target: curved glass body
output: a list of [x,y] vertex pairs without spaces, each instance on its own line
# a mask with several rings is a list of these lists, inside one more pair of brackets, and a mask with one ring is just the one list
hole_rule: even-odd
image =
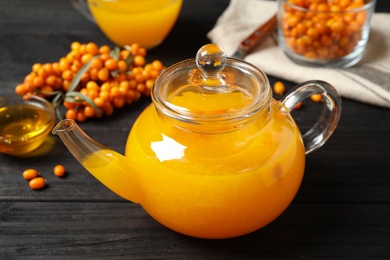
[[[52,132],[58,134],[71,152],[85,168],[111,190],[126,199],[140,204],[156,220],[167,227],[180,233],[201,238],[230,238],[250,233],[266,225],[280,215],[288,206],[296,195],[303,177],[305,162],[305,154],[314,151],[323,145],[337,126],[341,112],[341,99],[334,87],[325,82],[314,80],[301,83],[284,97],[281,102],[273,100],[268,79],[264,73],[252,65],[240,60],[226,58],[225,53],[217,45],[209,44],[199,49],[195,59],[184,60],[166,69],[156,81],[151,94],[153,103],[143,111],[133,126],[127,141],[125,156],[107,148],[88,137],[72,120],[61,120]],[[289,113],[297,103],[315,94],[321,94],[324,104],[322,113],[313,127],[302,136]]]
[[221,133],[198,133],[181,128],[151,105],[143,112],[134,125],[127,142],[126,157],[137,172],[142,193],[141,206],[157,221],[169,228],[187,235],[204,238],[225,238],[238,236],[257,230],[272,221],[284,211],[291,202],[299,188],[303,176],[305,161],[305,153],[300,133],[289,113],[285,113],[281,103],[273,101],[271,107],[263,114],[255,116],[251,122],[237,130]]

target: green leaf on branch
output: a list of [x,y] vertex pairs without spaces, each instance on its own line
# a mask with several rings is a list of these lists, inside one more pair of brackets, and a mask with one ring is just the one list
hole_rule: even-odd
[[102,114],[102,112],[100,109],[89,96],[88,96],[76,91],[68,91],[65,95],[65,101],[70,102],[80,102],[80,103],[85,101],[86,102],[94,109],[98,117],[99,115],[99,118]]
[[131,51],[131,46],[127,45],[125,45],[124,48],[129,51],[129,55],[126,57],[125,61],[127,65],[128,69],[129,68],[133,65],[133,60],[134,56]]
[[60,111],[60,105],[64,99],[65,95],[61,92],[57,92],[59,93],[53,98],[52,103],[54,109],[57,117],[60,121],[61,120],[63,119],[61,114]]
[[84,74],[89,68],[93,60],[98,58],[98,56],[93,56],[88,62],[84,64],[84,66],[77,72],[70,85],[67,92],[70,92],[75,90],[79,84],[81,80],[81,79]]
[[119,60],[120,54],[120,49],[117,45],[115,48],[110,51],[110,57],[116,60],[117,61]]

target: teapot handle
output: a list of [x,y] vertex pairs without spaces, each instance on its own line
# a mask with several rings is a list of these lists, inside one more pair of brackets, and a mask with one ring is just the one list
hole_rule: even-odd
[[318,94],[322,94],[323,108],[322,113],[312,128],[303,134],[302,138],[304,143],[305,153],[307,154],[321,147],[328,139],[332,134],[337,126],[341,115],[341,98],[337,91],[333,86],[326,82],[318,80],[311,80],[299,84],[283,97],[281,101],[290,111],[301,101],[313,95]]

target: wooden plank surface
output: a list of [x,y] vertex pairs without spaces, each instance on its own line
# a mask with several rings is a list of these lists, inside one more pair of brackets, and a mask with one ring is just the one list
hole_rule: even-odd
[[[163,227],[148,216],[139,205],[127,202],[105,188],[81,167],[56,137],[50,137],[44,147],[34,157],[18,158],[0,154],[0,259],[216,259],[230,259],[283,257],[288,258],[342,257],[357,258],[390,258],[390,110],[367,105],[349,100],[343,100],[343,113],[339,127],[325,146],[307,157],[306,173],[301,188],[292,204],[279,218],[264,228],[251,234],[237,238],[224,240],[203,240],[180,235]],[[100,45],[111,44],[98,29],[75,11],[67,0],[1,0],[0,8],[0,93],[12,93],[16,85],[22,81],[35,62],[53,62],[66,54],[72,41],[88,42],[93,41]],[[149,52],[148,59],[160,59],[167,65],[194,56],[199,47],[208,42],[206,35],[228,4],[229,0],[184,0],[183,9],[175,28],[163,44]],[[144,98],[138,103],[118,111],[111,117],[83,123],[82,128],[93,138],[119,152],[124,152],[127,135],[140,112],[150,103],[150,99]],[[21,175],[23,170],[30,167],[38,169],[48,181],[48,187],[41,191],[31,191]],[[319,109],[305,107],[293,115],[302,128],[309,126]],[[52,175],[52,168],[60,162],[69,170],[66,178],[60,179]],[[390,6],[388,1],[378,0],[377,10],[389,12]],[[288,89],[295,84],[285,81]],[[279,79],[270,76],[271,83]]]
[[225,240],[206,240],[186,237],[169,230],[154,221],[137,205],[131,203],[111,202],[104,203],[90,202],[54,202],[2,202],[0,207],[2,218],[0,240],[2,244],[1,252],[4,260],[8,257],[46,256],[81,257],[118,257],[123,256],[146,259],[164,258],[171,259],[183,258],[188,259],[221,258],[226,259],[270,257],[352,257],[375,256],[382,257],[389,256],[389,242],[390,230],[390,208],[384,204],[322,203],[295,203],[278,219],[264,228],[246,236]]

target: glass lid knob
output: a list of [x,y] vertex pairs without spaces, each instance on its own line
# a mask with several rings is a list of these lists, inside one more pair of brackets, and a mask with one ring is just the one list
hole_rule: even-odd
[[196,64],[199,69],[202,73],[202,83],[206,85],[204,87],[222,86],[226,85],[220,72],[225,68],[226,62],[226,55],[222,48],[215,44],[208,44],[201,47],[198,51],[196,55]]

